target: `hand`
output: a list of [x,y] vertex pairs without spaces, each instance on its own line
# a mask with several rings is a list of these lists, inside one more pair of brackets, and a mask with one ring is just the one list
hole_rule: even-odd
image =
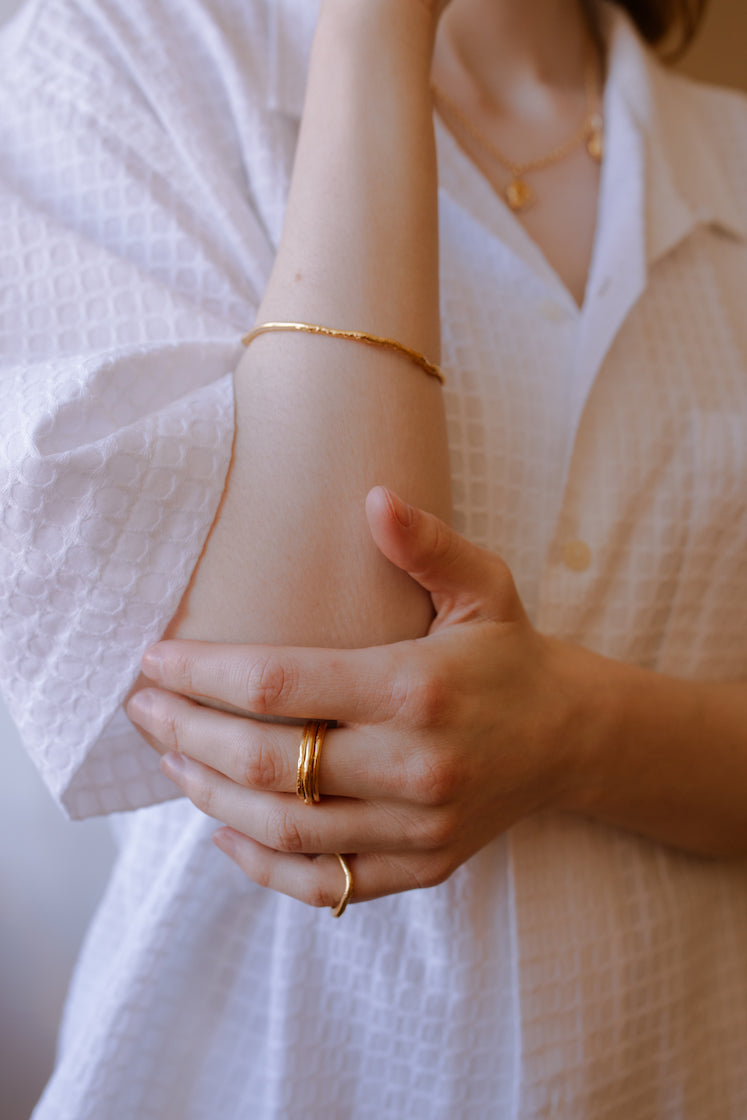
[[[369,493],[366,515],[379,550],[429,591],[437,612],[428,637],[359,651],[224,645],[184,641],[162,642],[144,656],[143,671],[163,688],[146,690],[129,703],[129,715],[168,751],[162,768],[200,809],[231,827],[216,834],[216,842],[253,880],[315,905],[333,906],[341,894],[340,869],[333,859],[309,860],[320,853],[354,853],[355,902],[443,881],[465,860],[523,816],[561,801],[577,780],[579,760],[568,747],[577,702],[569,648],[537,634],[527,618],[506,565],[495,555],[472,545],[433,516],[409,507],[381,487]],[[341,721],[327,732],[319,764],[321,803],[307,807],[295,794],[300,728],[264,723],[200,705],[188,697],[226,704],[243,713]]]

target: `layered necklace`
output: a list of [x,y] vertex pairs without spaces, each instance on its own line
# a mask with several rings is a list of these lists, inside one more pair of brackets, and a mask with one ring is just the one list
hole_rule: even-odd
[[600,108],[600,97],[597,60],[594,52],[590,52],[585,73],[585,113],[582,123],[574,133],[550,152],[538,158],[523,162],[514,162],[470,120],[452,99],[436,86],[432,86],[435,105],[448,124],[450,119],[459,123],[464,131],[499,164],[510,173],[511,179],[502,192],[502,196],[512,211],[521,211],[537,200],[535,192],[526,181],[525,176],[559,162],[578,147],[584,145],[590,157],[597,162],[601,162],[604,148],[604,123]]

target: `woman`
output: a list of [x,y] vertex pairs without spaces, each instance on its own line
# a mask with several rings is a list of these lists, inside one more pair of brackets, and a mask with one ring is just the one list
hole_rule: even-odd
[[[356,646],[418,635],[438,610],[428,638],[375,650],[334,653],[162,645],[144,668],[167,688],[277,717],[340,719],[321,745],[318,806],[294,797],[300,728],[267,727],[148,689],[128,709],[162,749],[179,745],[166,770],[201,805],[235,828],[220,841],[249,876],[305,901],[336,906],[349,882],[331,853],[346,852],[355,901],[339,923],[250,882],[208,844],[212,823],[181,801],[117,820],[124,849],[72,991],[59,1064],[38,1116],[713,1116],[745,1110],[745,866],[701,857],[744,854],[744,687],[728,682],[744,675],[744,354],[735,340],[732,296],[744,281],[745,214],[736,187],[746,116],[738,98],[702,91],[659,70],[620,11],[514,5],[454,0],[440,26],[425,3],[328,1],[322,5],[283,241],[274,253],[295,137],[300,62],[316,13],[297,5],[190,8],[185,25],[113,6],[81,21],[51,4],[19,51],[21,76],[78,137],[80,105],[118,75],[117,130],[104,112],[85,163],[106,181],[75,222],[111,255],[134,235],[147,252],[124,255],[138,306],[120,309],[127,281],[106,258],[112,297],[104,325],[151,324],[155,342],[80,324],[93,356],[24,371],[21,416],[32,415],[34,450],[13,448],[14,512],[36,486],[35,524],[9,519],[28,549],[13,571],[17,678],[51,681],[57,728],[24,695],[29,738],[65,741],[72,723],[90,738],[54,764],[58,793],[73,814],[130,807],[166,797],[155,767],[115,711],[131,683],[138,650],[163,631],[226,641]],[[300,319],[391,336],[438,360],[431,79],[438,108],[443,338],[455,519],[472,544],[378,489],[367,500],[374,549],[361,510],[366,489],[380,481],[441,514],[448,510],[438,383],[403,357],[350,342],[273,333],[253,341],[236,373],[237,442],[223,500],[201,555],[226,466],[212,446],[226,429],[225,389],[211,384],[231,357],[228,322],[248,315],[235,294],[243,284],[259,293],[275,260],[257,320]],[[46,552],[63,560],[58,621],[40,644],[28,601]],[[75,221],[26,170],[51,256]],[[74,58],[75,111],[65,104],[66,82],[46,80],[52,44],[59,69]],[[122,232],[105,226],[105,193],[129,208]],[[45,411],[26,386],[48,386],[58,370],[58,400]],[[190,285],[199,317],[183,321]],[[530,187],[533,208],[508,212]],[[152,44],[173,42],[173,63]],[[600,115],[606,152],[599,179]]]

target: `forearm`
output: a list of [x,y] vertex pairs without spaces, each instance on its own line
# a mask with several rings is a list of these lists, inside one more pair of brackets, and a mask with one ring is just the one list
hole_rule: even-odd
[[565,807],[644,835],[665,844],[706,855],[730,857],[747,855],[747,685],[739,682],[719,683],[681,680],[600,657],[582,650],[566,660],[566,668],[578,679],[585,678],[575,694],[583,698],[575,714],[580,764],[577,783]]
[[[335,326],[365,326],[370,332],[398,337],[437,360],[439,347],[436,159],[429,80],[434,22],[416,0],[326,0],[322,7],[313,50],[302,124],[281,244],[258,318],[275,319],[290,313]],[[303,353],[323,371],[327,359],[317,359],[313,345]]]
[[[214,639],[352,645],[422,634],[431,616],[428,596],[383,561],[371,542],[363,512],[364,494],[377,482],[396,487],[413,500],[449,515],[448,462],[440,385],[405,358],[345,341],[276,334],[260,336],[247,350],[235,377],[237,421],[233,460],[223,503],[190,590],[170,633]],[[419,4],[388,0],[362,4],[331,0],[323,5],[313,53],[304,117],[281,246],[258,320],[301,320],[392,336],[438,360],[439,339],[436,169],[428,75],[433,21]]]

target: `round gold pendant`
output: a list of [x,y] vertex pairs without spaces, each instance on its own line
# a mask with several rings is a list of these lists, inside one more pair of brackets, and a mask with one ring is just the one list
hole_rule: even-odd
[[586,142],[586,147],[589,154],[595,161],[601,162],[604,152],[604,142],[603,125],[600,118],[593,118],[590,129]]
[[518,211],[527,207],[534,199],[534,193],[531,189],[524,181],[517,177],[507,186],[504,193],[506,201],[512,211]]

